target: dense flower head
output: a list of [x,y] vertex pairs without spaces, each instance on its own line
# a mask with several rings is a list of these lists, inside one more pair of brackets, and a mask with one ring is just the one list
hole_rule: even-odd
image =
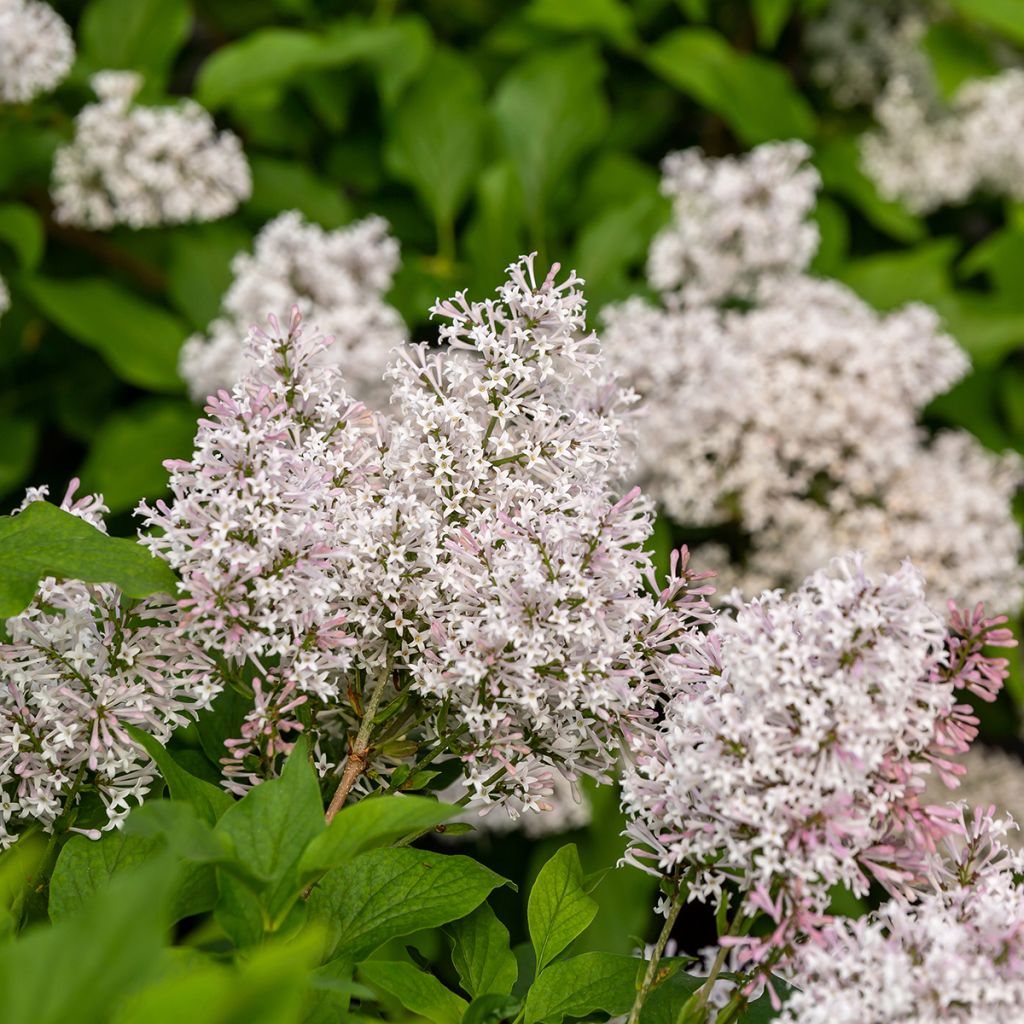
[[252,253],[240,252],[232,262],[234,280],[223,298],[221,316],[210,324],[206,336],[192,336],[181,350],[181,371],[194,398],[201,399],[221,388],[230,388],[247,370],[246,339],[252,326],[262,322],[269,311],[284,319],[295,305],[314,332],[334,337],[334,344],[323,349],[323,357],[340,363],[348,386],[359,399],[375,407],[387,394],[381,379],[392,349],[406,340],[406,330],[398,312],[383,300],[399,264],[399,247],[382,218],[370,217],[332,232],[305,221],[298,211],[288,211],[266,224],[256,237]]
[[90,79],[99,101],[85,106],[75,118],[75,136],[55,156],[51,189],[57,221],[101,231],[122,223],[133,228],[219,219],[233,212],[251,193],[251,175],[239,138],[229,131],[218,132],[210,115],[192,99],[161,107],[136,105],[133,101],[144,81],[138,73],[127,71],[103,71]]
[[719,570],[725,589],[738,584],[749,595],[767,587],[794,585],[841,550],[860,549],[879,570],[892,571],[909,555],[925,575],[932,598],[981,599],[1007,611],[1019,607],[1024,592],[1019,533],[1010,504],[1022,478],[1020,459],[986,452],[968,434],[947,431],[931,441],[917,423],[924,407],[967,373],[969,361],[929,306],[914,303],[882,315],[842,284],[794,272],[782,277],[754,262],[750,267],[748,300],[742,308],[693,300],[679,306],[672,295],[660,306],[635,298],[603,310],[605,349],[613,368],[641,395],[636,424],[639,480],[679,525],[713,529],[732,543],[729,553],[714,549],[707,557]]
[[[162,741],[209,705],[216,693],[205,656],[179,631],[175,607],[165,598],[150,598],[136,604],[124,598],[115,586],[45,578],[40,584],[36,598],[25,611],[5,622],[10,641],[0,645],[0,848],[12,842],[25,824],[36,821],[47,830],[91,794],[100,800],[108,827],[118,825],[147,792],[157,775],[148,756],[125,731],[126,725],[139,727]],[[106,509],[98,495],[74,499],[75,481],[61,506],[101,530]],[[30,490],[22,507],[46,496],[45,488]]]
[[875,914],[855,920],[836,919],[824,933],[821,942],[802,949],[794,979],[797,985],[778,1018],[785,1024],[927,1024],[942,1020],[959,1024],[998,1024],[1018,1018],[1024,997],[1024,860],[1004,846],[1003,835],[1017,824],[996,819],[988,812],[960,808],[955,838],[935,861],[942,870],[936,884],[913,902],[889,901]]
[[514,265],[496,300],[472,303],[461,295],[435,306],[446,347],[411,346],[400,350],[388,375],[392,390],[390,414],[370,414],[346,397],[338,370],[321,364],[324,341],[308,340],[294,318],[289,333],[254,334],[248,358],[254,366],[235,388],[212,399],[191,460],[172,466],[173,503],[144,511],[162,533],[147,540],[181,575],[189,631],[236,664],[249,664],[262,681],[266,707],[285,707],[293,698],[266,689],[289,683],[317,704],[304,709],[328,730],[348,716],[371,681],[384,678],[394,697],[410,696],[447,729],[476,799],[502,799],[513,813],[540,807],[556,773],[605,775],[615,765],[621,731],[650,717],[650,690],[679,673],[676,656],[705,612],[699,580],[682,561],[666,584],[655,584],[642,543],[651,530],[649,505],[636,493],[614,494],[630,397],[607,380],[595,337],[584,332],[584,301],[577,277],[536,279],[531,258]]
[[949,760],[967,750],[977,731],[977,718],[957,698],[962,688],[992,700],[1007,672],[1005,659],[986,659],[983,645],[1013,645],[1002,620],[952,610],[948,628],[926,602],[921,577],[908,562],[893,575],[868,577],[858,557],[848,556],[807,579],[796,592],[769,591],[718,620],[689,658],[689,680],[669,702],[657,732],[639,734],[622,783],[634,864],[661,874],[685,877],[691,899],[720,901],[729,882],[740,888],[739,917],[767,913],[775,931],[759,938],[729,939],[745,959],[761,965],[791,954],[795,944],[816,931],[834,885],[842,883],[861,896],[875,879],[893,894],[906,896],[925,876],[937,841],[949,830],[949,811],[920,803],[924,777],[933,769],[953,785],[963,768]]
[[56,88],[69,72],[75,57],[75,47],[69,27],[51,6],[38,0],[0,0],[0,103],[25,103]]
[[812,59],[811,73],[817,83],[828,90],[834,102],[843,108],[872,103],[884,89],[890,80],[899,75],[926,80],[930,73],[926,56],[919,45],[940,9],[940,3],[933,0],[887,0],[883,3],[864,2],[860,0],[830,0],[823,13],[806,27],[804,37]]
[[946,106],[926,87],[921,87],[905,77],[894,78],[874,106],[878,127],[862,139],[863,167],[885,197],[899,200],[915,212],[926,213],[940,206],[961,203],[980,190],[1020,200],[1024,197],[1024,145],[1021,141],[1024,124],[1024,68],[1009,68],[994,76],[965,83]]
[[653,239],[648,260],[649,283],[671,303],[695,304],[733,298],[750,298],[761,278],[801,271],[808,265],[818,245],[818,229],[809,219],[821,179],[807,163],[811,151],[803,142],[791,141],[765,144],[743,156],[712,160],[696,148],[668,155],[663,164],[662,192],[673,201],[672,222]]

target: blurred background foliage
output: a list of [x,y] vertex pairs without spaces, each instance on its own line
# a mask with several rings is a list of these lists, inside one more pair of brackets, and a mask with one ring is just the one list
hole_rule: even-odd
[[[418,341],[434,335],[426,313],[434,298],[465,287],[478,294],[493,289],[510,260],[530,249],[574,267],[586,278],[591,310],[644,289],[642,270],[648,244],[670,212],[658,189],[659,161],[669,151],[697,144],[717,156],[773,139],[803,138],[812,145],[825,184],[816,214],[824,238],[814,269],[844,281],[882,310],[913,299],[932,303],[975,363],[970,377],[931,407],[929,421],[964,426],[991,448],[1024,450],[1024,205],[984,198],[922,219],[883,199],[859,169],[856,142],[871,116],[865,110],[837,111],[810,79],[802,34],[823,0],[444,0],[353,2],[338,0],[57,0],[53,5],[73,27],[80,52],[72,75],[55,94],[23,107],[0,107],[0,270],[13,296],[0,327],[0,505],[13,508],[26,484],[48,484],[58,497],[72,475],[107,496],[115,534],[133,531],[130,512],[140,498],[160,497],[167,477],[161,462],[189,452],[197,413],[177,373],[177,353],[185,337],[208,326],[231,279],[230,261],[276,213],[294,208],[328,229],[372,212],[385,215],[402,246],[403,266],[390,297]],[[241,137],[254,173],[253,197],[228,219],[201,225],[96,234],[54,224],[46,184],[55,147],[70,137],[73,115],[89,100],[88,75],[105,68],[134,68],[145,73],[144,101],[190,94]],[[1024,43],[1024,4],[1010,0],[951,0],[952,13],[923,42],[944,91],[993,66],[993,47]],[[597,949],[628,950],[646,929],[651,883],[634,871],[601,886],[602,912],[588,939]],[[609,866],[623,849],[614,827],[616,793],[596,794],[595,826],[581,845],[587,871]],[[482,838],[498,872],[527,879],[550,850],[517,837]],[[985,713],[986,738],[1011,745],[1020,722],[1010,699]],[[1012,690],[1020,701],[1024,688],[1018,669]]]

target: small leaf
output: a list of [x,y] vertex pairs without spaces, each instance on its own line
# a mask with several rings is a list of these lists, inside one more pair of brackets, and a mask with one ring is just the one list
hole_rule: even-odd
[[129,725],[125,727],[134,740],[152,757],[167,784],[171,797],[189,804],[194,808],[201,819],[212,825],[237,802],[224,790],[193,775],[178,765],[168,750],[154,738],[136,727]]
[[177,370],[178,353],[186,334],[185,326],[170,313],[141,299],[121,286],[102,278],[51,279],[23,278],[21,288],[42,314],[51,320],[72,338],[98,351],[123,380],[149,390],[174,393],[183,389]]
[[511,992],[518,976],[518,965],[510,947],[508,931],[486,901],[470,914],[456,922],[449,929],[452,940],[452,960],[463,988],[472,999],[490,993],[505,995]]
[[541,870],[531,891],[528,904],[528,924],[539,971],[543,971],[547,964],[585,930],[597,913],[598,903],[585,892],[583,873],[575,844],[568,844],[560,849]]
[[325,831],[318,835],[310,842],[301,859],[299,867],[304,876],[316,875],[347,863],[359,854],[371,849],[387,845],[409,834],[432,828],[460,813],[460,808],[438,802],[424,797],[385,795],[364,800],[342,809]]
[[644,970],[646,962],[635,957],[599,952],[591,952],[554,963],[543,970],[531,988],[527,997],[525,1016],[526,1024],[559,1024],[565,1017],[582,1018],[599,1011],[614,1017],[628,1012],[636,997],[638,973]]
[[765,49],[770,49],[774,47],[793,10],[794,0],[753,0],[753,13],[759,46]]
[[481,904],[492,890],[506,883],[501,877],[468,857],[457,855],[449,856],[403,847],[374,850],[357,857],[347,866],[329,872],[313,890],[308,903],[311,918],[321,921],[327,930],[327,957],[341,956],[350,961],[362,960],[389,939],[445,924],[465,916]]
[[371,960],[359,965],[359,973],[372,985],[388,993],[398,1000],[405,1009],[436,1024],[459,1024],[468,1004],[454,993],[448,990],[438,979],[409,963]]
[[774,139],[811,138],[815,131],[815,118],[809,103],[798,91],[784,68],[768,59],[738,52],[720,35],[705,28],[685,28],[673,31],[652,45],[647,52],[647,64],[661,77],[722,117],[742,142],[752,145]]
[[33,599],[40,579],[51,576],[63,579],[79,579],[91,583],[114,583],[129,597],[140,598],[156,593],[174,593],[177,581],[169,567],[132,540],[110,537],[83,520],[46,502],[33,503],[14,517],[0,517],[0,620],[19,614]]
[[34,270],[41,260],[45,244],[45,233],[39,215],[31,208],[23,204],[7,203],[0,205],[0,240],[8,244],[16,254],[23,269]]

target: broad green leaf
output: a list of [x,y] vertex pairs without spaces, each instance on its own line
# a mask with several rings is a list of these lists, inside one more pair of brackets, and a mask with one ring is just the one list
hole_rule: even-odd
[[517,979],[518,969],[516,959],[510,948],[508,931],[486,901],[470,914],[454,923],[448,930],[452,940],[452,960],[463,988],[472,999],[490,993],[505,995],[509,994]]
[[116,411],[104,422],[95,436],[79,475],[84,489],[102,493],[113,514],[134,508],[142,498],[157,498],[168,488],[168,473],[163,464],[166,459],[183,458],[191,454],[196,427],[196,410],[190,403],[173,400],[149,400],[123,411]]
[[524,251],[523,231],[524,217],[522,191],[515,168],[509,160],[487,167],[477,178],[474,213],[462,237],[472,276],[472,290],[480,295],[490,293],[501,281],[504,269]]
[[140,598],[156,593],[175,593],[176,579],[168,566],[132,540],[109,537],[85,521],[46,502],[32,502],[22,513],[0,519],[0,619],[17,615],[33,600],[40,579],[51,576],[63,579],[79,579],[92,583],[114,583],[129,597]]
[[551,964],[543,970],[530,989],[526,1003],[525,1024],[559,1024],[565,1017],[582,1018],[600,1011],[614,1017],[629,1012],[636,995],[638,974],[647,964],[636,957],[597,952],[590,952]]
[[359,965],[359,973],[373,986],[389,994],[399,1001],[405,1009],[436,1024],[459,1024],[467,1007],[467,1002],[446,988],[438,979],[407,962],[370,960]]
[[112,880],[74,914],[51,926],[32,929],[15,942],[0,946],[0,1020],[7,1024],[108,1024],[111,1007],[155,974],[165,935],[167,917],[164,910],[173,881],[166,863],[158,859]]
[[122,0],[90,0],[82,16],[79,30],[83,54],[95,69],[122,68],[161,72],[167,68],[187,38],[191,28],[192,14],[188,0],[132,0],[127,4]]
[[933,302],[943,321],[945,326],[968,353],[976,368],[995,367],[1008,355],[1024,345],[1024,313],[1017,300],[994,301],[987,296],[963,292],[955,293],[951,292]]
[[249,233],[229,223],[216,222],[211,224],[191,225],[177,228],[171,237],[168,270],[168,298],[177,310],[186,317],[194,328],[202,331],[219,314],[222,298],[233,280],[231,262],[238,253],[251,248],[252,241]]
[[967,18],[1005,34],[1010,40],[1019,44],[1024,44],[1024,7],[1019,0],[952,0],[953,9]]
[[445,924],[463,917],[481,904],[492,890],[506,883],[501,877],[469,858],[461,855],[444,855],[404,847],[369,851],[356,858],[348,865],[328,873],[313,890],[308,902],[310,917],[323,923],[327,933],[327,955],[355,962],[363,959],[389,939]]
[[759,45],[766,50],[774,47],[794,8],[794,0],[753,0],[752,7]]
[[934,75],[942,93],[947,99],[951,99],[966,81],[994,74],[999,71],[999,65],[992,55],[987,41],[980,36],[969,31],[966,26],[939,21],[929,29],[923,40],[923,46],[929,58]]
[[515,1021],[522,1007],[522,1000],[517,997],[495,993],[489,993],[474,999],[470,1004],[462,1020],[462,1024],[500,1024],[504,1021]]
[[63,280],[40,278],[24,278],[20,287],[42,314],[50,319],[72,338],[98,351],[122,380],[153,391],[178,392],[182,387],[177,368],[178,352],[187,332],[184,324],[162,308],[155,306],[115,283],[101,278],[80,278]]
[[415,84],[405,94],[394,115],[387,140],[386,159],[393,173],[413,186],[434,217],[441,251],[450,258],[454,255],[453,223],[468,194],[480,163],[486,116],[483,98],[483,83],[472,63],[454,52],[438,51]]
[[217,832],[228,839],[238,857],[248,870],[263,881],[259,898],[267,920],[273,926],[279,924],[301,889],[299,862],[308,843],[325,830],[323,805],[316,773],[310,761],[307,742],[300,738],[287,760],[280,777],[258,784],[240,801],[228,808],[217,824]]
[[910,301],[934,302],[949,294],[952,288],[951,267],[957,248],[957,241],[948,238],[931,240],[913,249],[877,254],[849,262],[842,268],[839,277],[863,298],[878,308],[888,310]]
[[259,216],[268,219],[286,210],[297,209],[309,220],[329,229],[340,227],[351,219],[352,209],[341,188],[319,179],[306,164],[262,155],[251,157],[253,180],[253,193],[247,207]]
[[494,96],[493,107],[507,155],[515,167],[521,185],[535,245],[543,241],[546,211],[556,186],[572,175],[577,162],[601,140],[609,121],[609,108],[601,88],[605,67],[595,51],[586,45],[542,53],[512,69],[501,81]]
[[302,875],[315,875],[347,863],[359,854],[374,848],[387,845],[409,834],[432,828],[460,813],[460,809],[425,797],[385,795],[364,800],[341,809],[327,829],[310,842],[302,856],[299,867]]
[[531,0],[523,15],[533,23],[545,29],[577,34],[588,32],[597,33],[622,46],[631,47],[637,43],[633,15],[628,4],[620,0],[574,0],[570,3],[559,0]]
[[78,911],[116,875],[150,861],[164,845],[159,838],[128,835],[119,829],[103,834],[99,840],[93,840],[81,835],[73,835],[61,850],[51,877],[48,910],[51,921],[58,922]]
[[37,423],[25,418],[0,416],[0,497],[8,492],[25,480],[33,464],[39,439],[39,427]]
[[530,893],[527,915],[530,935],[536,955],[537,970],[542,971],[552,959],[562,951],[588,927],[597,912],[598,904],[586,891],[583,872],[575,844],[567,844],[560,849],[541,870]]
[[798,91],[784,68],[764,58],[738,52],[722,37],[708,28],[683,28],[669,33],[649,48],[646,58],[651,69],[671,84],[721,116],[742,142],[752,145],[774,139],[809,138],[815,133],[815,117],[807,101]]
[[704,979],[694,977],[677,969],[670,976],[655,987],[648,996],[641,1013],[640,1024],[678,1024],[680,1012],[692,996],[703,984]]
[[821,175],[825,190],[849,202],[861,212],[871,224],[892,237],[904,242],[918,242],[927,235],[924,222],[909,213],[898,203],[883,199],[874,184],[860,169],[860,159],[856,141],[845,137],[820,145],[816,150],[814,161]]
[[964,256],[957,269],[959,274],[966,277],[986,271],[996,291],[1009,299],[1015,298],[1024,293],[1024,230],[1018,227],[1007,227],[982,240]]
[[167,785],[171,797],[175,800],[183,801],[194,808],[201,819],[212,825],[228,810],[235,806],[236,801],[224,790],[196,777],[178,765],[169,751],[153,737],[133,726],[126,726],[128,731],[134,741],[143,747],[157,765]]
[[41,260],[45,244],[45,233],[39,216],[31,207],[16,203],[0,203],[0,240],[7,244],[16,254],[23,269],[34,270]]

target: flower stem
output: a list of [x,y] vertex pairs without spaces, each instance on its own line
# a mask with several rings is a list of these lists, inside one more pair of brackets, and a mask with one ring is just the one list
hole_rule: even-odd
[[343,806],[355,783],[368,766],[371,749],[370,740],[374,722],[386,685],[391,673],[391,658],[389,654],[379,674],[373,684],[355,741],[351,746],[342,778],[326,812],[326,820],[329,825]]
[[645,1001],[657,977],[659,965],[676,920],[682,907],[681,883],[677,880],[666,920],[653,949],[646,971],[627,1020],[627,1024],[637,1024]]

